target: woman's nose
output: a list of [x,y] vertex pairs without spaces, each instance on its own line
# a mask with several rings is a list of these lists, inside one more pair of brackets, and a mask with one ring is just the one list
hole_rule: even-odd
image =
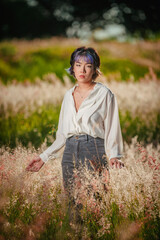
[[85,73],[85,66],[83,66],[82,65],[81,72]]

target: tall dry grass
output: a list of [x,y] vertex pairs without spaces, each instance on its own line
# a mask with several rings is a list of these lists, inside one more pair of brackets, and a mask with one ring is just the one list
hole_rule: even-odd
[[[57,105],[61,104],[64,95],[67,90],[73,86],[68,77],[64,75],[64,84],[53,74],[49,74],[44,77],[43,81],[37,79],[36,84],[32,84],[28,82],[15,84],[13,83],[6,86],[1,83],[1,92],[0,99],[1,113],[7,117],[11,114],[15,115],[18,113],[24,113],[27,118],[35,110],[39,107],[45,104],[50,104]],[[138,82],[124,82],[110,81],[109,83],[105,77],[101,76],[97,81],[103,82],[106,86],[110,88],[116,96],[118,101],[119,109],[124,113],[127,111],[129,111],[133,117],[140,116],[146,119],[146,115],[151,114],[151,116],[160,111],[160,83],[156,76],[152,70],[150,70],[150,74],[146,75],[145,78]]]
[[[95,239],[111,234],[115,234],[115,239],[125,239],[126,230],[132,235],[140,234],[146,223],[150,221],[155,221],[160,218],[160,198],[159,194],[160,178],[160,145],[155,149],[151,144],[144,147],[139,144],[135,137],[130,145],[125,144],[124,162],[125,167],[121,169],[110,169],[109,174],[105,170],[100,177],[95,171],[94,175],[86,169],[77,175],[81,178],[75,178],[74,191],[74,198],[77,205],[81,204],[82,207],[80,211],[81,217],[85,226],[83,239],[90,239],[90,228],[93,224],[95,227],[94,231]],[[63,189],[61,169],[61,162],[62,150],[57,160],[51,160],[37,173],[29,173],[24,170],[29,162],[35,155],[40,153],[45,147],[45,144],[37,151],[33,148],[25,148],[19,145],[15,150],[1,148],[0,165],[0,186],[1,201],[0,208],[4,216],[2,222],[3,232],[10,231],[10,227],[21,229],[25,236],[32,235],[29,231],[33,231],[33,236],[38,236],[37,229],[38,227],[42,233],[46,229],[38,225],[39,220],[37,216],[41,216],[41,220],[45,225],[51,217],[53,212],[57,211],[55,217],[60,216],[59,224],[63,225],[67,211],[66,198]],[[31,214],[35,217],[26,223],[26,218],[24,218],[24,210],[20,204],[21,214],[12,222],[13,217],[12,209],[19,200],[26,209],[33,203]],[[73,221],[71,226],[75,229],[78,229],[78,225]],[[24,224],[28,224],[27,230],[24,231]],[[127,229],[123,229],[126,222]],[[75,237],[68,239],[79,239]],[[56,211],[54,206],[61,206],[56,208]],[[10,195],[12,195],[12,202],[11,200]]]

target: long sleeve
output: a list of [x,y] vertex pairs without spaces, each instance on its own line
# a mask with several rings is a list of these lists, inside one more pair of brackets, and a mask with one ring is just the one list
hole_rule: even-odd
[[105,150],[107,155],[109,159],[114,158],[120,158],[122,157],[123,149],[123,143],[120,125],[119,117],[118,106],[116,98],[113,93],[110,99],[108,99],[108,101],[110,100],[109,104],[108,104],[106,116],[104,123],[105,131],[105,139],[104,137],[105,143]]
[[56,139],[51,146],[46,149],[43,153],[39,155],[42,160],[46,163],[50,158],[56,158],[55,154],[63,147],[66,141],[66,139],[63,133],[63,127],[64,111],[64,99],[62,103],[59,119],[58,128],[58,129],[56,133]]

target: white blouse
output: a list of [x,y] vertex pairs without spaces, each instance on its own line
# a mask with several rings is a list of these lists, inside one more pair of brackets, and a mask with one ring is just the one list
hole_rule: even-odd
[[110,159],[115,157],[121,159],[123,150],[123,143],[120,125],[119,118],[118,107],[116,99],[113,93],[107,87],[102,84],[97,82],[94,87],[91,91],[87,98],[85,98],[79,108],[78,112],[76,112],[74,99],[72,94],[74,90],[77,85],[67,91],[64,97],[61,108],[59,119],[58,129],[56,135],[56,139],[51,146],[46,149],[39,157],[46,163],[50,158],[56,158],[56,153],[65,145],[66,139],[74,135],[80,135],[87,134],[95,138],[98,137],[104,139],[104,144],[106,156]]

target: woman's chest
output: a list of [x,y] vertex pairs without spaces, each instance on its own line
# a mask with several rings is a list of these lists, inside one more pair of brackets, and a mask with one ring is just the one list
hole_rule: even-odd
[[73,94],[74,105],[76,112],[78,112],[80,107],[86,99],[88,96],[87,94],[85,97],[81,97],[80,94],[74,93]]
[[65,107],[66,111],[65,112],[65,119],[71,121],[74,119],[76,119],[76,121],[86,122],[91,121],[98,122],[103,120],[105,116],[106,112],[106,104],[104,100],[100,100],[102,99],[99,97],[90,97],[83,99],[77,96],[75,95],[77,94],[72,94],[72,96],[70,99],[70,100]]

